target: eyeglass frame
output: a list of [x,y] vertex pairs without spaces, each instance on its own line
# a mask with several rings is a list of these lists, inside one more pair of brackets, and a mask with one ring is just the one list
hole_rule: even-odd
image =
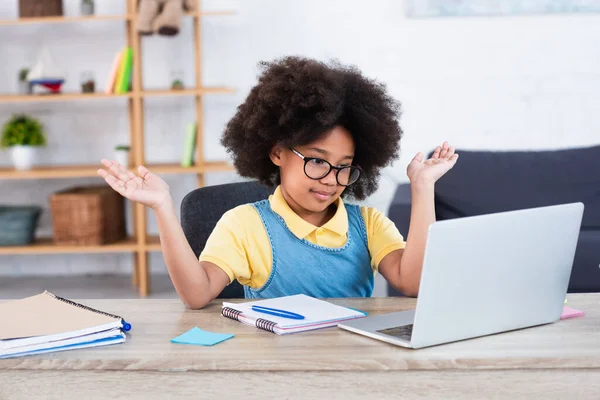
[[[335,175],[336,181],[338,185],[346,187],[350,186],[354,184],[359,180],[362,175],[364,171],[360,166],[356,165],[350,165],[341,167],[333,166],[331,163],[324,159],[319,157],[307,157],[302,154],[293,148],[291,146],[289,149],[296,155],[301,158],[304,162],[304,166],[303,170],[306,176],[310,179],[314,180],[318,180],[322,179],[326,177],[330,174],[332,169],[336,170]],[[329,165],[328,171],[322,176],[318,178],[314,178],[308,175],[306,171],[306,167],[308,163],[313,160],[319,160],[323,161]],[[338,178],[339,172],[343,169],[347,168],[354,168],[359,171],[359,175],[357,179],[353,182],[347,185],[341,184]]]

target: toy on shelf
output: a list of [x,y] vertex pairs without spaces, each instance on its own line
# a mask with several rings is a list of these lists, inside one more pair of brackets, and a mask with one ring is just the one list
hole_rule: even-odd
[[35,64],[29,72],[27,78],[34,94],[54,94],[61,93],[61,88],[64,81],[64,71],[54,60],[49,50],[44,47],[41,51]]
[[184,11],[192,11],[196,9],[197,4],[196,0],[140,0],[137,18],[137,29],[139,34],[146,35],[151,35],[154,33],[167,36],[173,36],[179,33],[181,26],[181,21]]

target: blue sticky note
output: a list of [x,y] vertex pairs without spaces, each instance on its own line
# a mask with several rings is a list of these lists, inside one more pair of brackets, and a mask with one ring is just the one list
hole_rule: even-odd
[[181,344],[191,344],[196,345],[211,346],[231,338],[235,336],[232,334],[227,334],[215,333],[202,330],[197,327],[194,327],[188,331],[172,339],[171,338],[171,342]]

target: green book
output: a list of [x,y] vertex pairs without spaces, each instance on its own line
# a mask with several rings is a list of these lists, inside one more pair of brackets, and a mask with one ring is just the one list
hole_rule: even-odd
[[181,167],[188,167],[192,166],[194,158],[196,144],[197,130],[196,122],[190,122],[187,127],[184,140],[184,149],[181,161]]
[[114,93],[118,94],[127,93],[129,88],[129,84],[132,72],[133,62],[133,51],[131,47],[124,48],[118,75],[115,84]]
[[124,74],[123,80],[122,80],[120,89],[121,93],[125,93],[129,92],[129,87],[131,79],[133,66],[133,51],[131,47],[128,47],[127,50],[126,64]]

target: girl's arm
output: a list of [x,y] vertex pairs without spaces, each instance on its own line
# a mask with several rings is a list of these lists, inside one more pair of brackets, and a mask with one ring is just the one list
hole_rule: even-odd
[[458,158],[453,149],[445,141],[442,147],[438,146],[429,160],[422,161],[424,157],[422,153],[418,153],[408,166],[407,173],[411,182],[411,212],[409,229],[405,248],[401,250],[395,250],[382,259],[378,268],[380,272],[389,283],[406,296],[417,296],[419,288],[429,226],[435,221],[434,186],[436,181],[455,165]]
[[211,262],[199,262],[189,244],[178,220],[173,203],[170,199],[154,211],[157,219],[162,250],[169,274],[176,290],[180,298],[188,307],[193,309],[202,308],[214,299],[229,283],[229,278],[223,270]]
[[141,165],[138,170],[139,176],[128,170],[116,161],[102,160],[103,165],[108,169],[98,169],[98,174],[116,191],[126,198],[148,206],[154,211],[157,218],[162,251],[170,277],[181,300],[190,308],[202,308],[216,297],[229,283],[229,279],[226,273],[214,264],[207,262],[199,262],[189,244],[178,220],[170,193],[169,186],[159,177]]

